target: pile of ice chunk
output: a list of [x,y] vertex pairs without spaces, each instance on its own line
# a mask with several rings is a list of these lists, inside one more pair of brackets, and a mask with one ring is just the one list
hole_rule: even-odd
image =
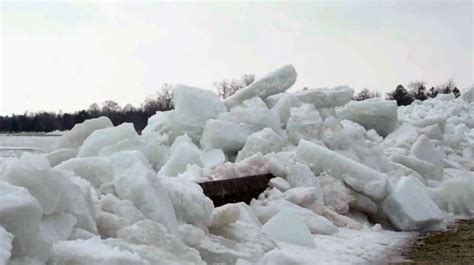
[[[395,102],[378,99],[359,102],[351,101],[354,90],[347,86],[286,92],[296,81],[296,71],[290,64],[266,75],[222,102],[213,91],[182,85],[175,86],[174,95],[175,110],[155,113],[140,136],[128,122],[114,127],[109,119],[104,117],[85,121],[60,137],[51,153],[43,155],[24,154],[21,158],[5,159],[0,166],[0,264],[65,264],[257,264],[266,260],[277,250],[289,245],[317,249],[314,239],[321,236],[332,237],[347,229],[379,231],[381,223],[385,229],[418,231],[441,228],[448,215],[473,217],[474,213],[474,108],[472,89],[459,98],[447,95],[397,108]],[[196,182],[242,177],[269,173],[275,176],[268,184],[269,188],[248,205],[244,203],[228,204],[216,208]]]

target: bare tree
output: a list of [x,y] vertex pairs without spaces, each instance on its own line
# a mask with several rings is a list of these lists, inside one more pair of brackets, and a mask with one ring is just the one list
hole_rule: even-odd
[[214,85],[217,90],[218,95],[220,98],[224,99],[234,94],[239,90],[251,84],[255,81],[255,75],[251,74],[247,74],[242,76],[240,80],[223,80],[219,82],[214,82]]
[[121,109],[120,105],[116,102],[112,100],[107,100],[102,103],[102,111],[107,113],[108,112],[117,112],[121,111]]
[[410,93],[413,97],[415,99],[423,101],[427,99],[428,97],[427,90],[425,84],[425,82],[421,81],[414,81],[410,83],[409,82],[408,88],[410,89]]
[[365,88],[364,88],[357,94],[353,97],[353,100],[360,101],[372,98],[379,97],[380,97],[380,93],[376,91],[370,91],[369,89]]

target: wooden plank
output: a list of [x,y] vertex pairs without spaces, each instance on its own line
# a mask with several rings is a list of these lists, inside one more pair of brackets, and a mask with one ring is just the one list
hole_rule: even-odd
[[229,203],[244,202],[248,204],[252,198],[257,198],[268,186],[269,180],[274,177],[272,174],[267,174],[263,175],[260,175],[229,179],[219,180],[199,183],[203,190],[205,195],[211,199],[216,207]]

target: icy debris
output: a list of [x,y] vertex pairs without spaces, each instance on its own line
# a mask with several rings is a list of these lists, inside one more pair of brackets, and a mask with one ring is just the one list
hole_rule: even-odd
[[43,217],[41,223],[41,228],[42,232],[50,243],[53,244],[57,242],[67,240],[70,236],[77,221],[77,219],[72,215],[68,213],[63,214],[59,214],[49,215]]
[[288,133],[289,140],[291,140],[294,144],[298,144],[301,139],[310,140],[314,139],[318,139],[319,132],[321,125],[323,121],[318,111],[317,112],[311,104],[305,104],[300,107],[290,109],[290,117],[289,117],[286,129]]
[[219,228],[225,225],[230,224],[235,222],[239,219],[240,215],[240,210],[238,205],[234,204],[227,204],[222,206],[215,208],[212,214],[212,228]]
[[284,179],[280,177],[276,177],[274,178],[273,178],[269,181],[268,186],[271,188],[275,188],[283,192],[291,188],[290,184]]
[[154,134],[162,135],[169,134],[170,129],[171,130],[170,126],[170,122],[172,115],[173,117],[174,110],[172,110],[168,111],[156,112],[156,114],[150,117],[147,122],[147,126],[142,130],[142,135],[151,135],[149,134],[156,135]]
[[460,177],[445,180],[441,183],[439,187],[431,191],[431,196],[436,204],[442,209],[447,212],[469,217],[474,216],[474,176],[458,176]]
[[412,156],[394,155],[390,156],[390,160],[397,163],[401,164],[415,171],[425,178],[425,180],[433,180],[440,181],[443,176],[443,167],[424,160],[422,160]]
[[170,124],[172,130],[170,137],[171,143],[177,137],[186,133],[195,143],[198,143],[203,129],[207,120],[215,118],[221,113],[227,112],[227,110],[223,103],[219,100],[216,94],[211,91],[182,85],[176,85],[173,90],[173,97],[175,109],[171,117]]
[[174,177],[181,173],[185,171],[188,165],[193,165],[202,166],[201,157],[201,151],[192,141],[187,135],[182,135],[177,138],[171,147],[169,151],[170,155],[158,173],[159,176],[170,177]]
[[210,234],[203,239],[200,244],[197,248],[203,260],[208,264],[235,264],[239,258],[248,261],[249,261],[253,264],[257,263],[261,258],[264,254],[261,248],[256,248],[254,244],[247,244],[239,243],[233,240],[227,239],[223,237]]
[[364,213],[369,214],[376,214],[378,209],[378,207],[376,203],[366,196],[356,192],[351,193],[353,194],[355,198],[354,200],[350,202],[350,208],[353,209],[358,210]]
[[101,129],[97,130],[93,132],[86,138],[84,142],[80,148],[77,156],[82,157],[97,156],[102,149],[108,146],[114,145],[123,140],[136,138],[139,136],[136,132],[132,123],[124,123],[119,126]]
[[195,247],[199,246],[200,242],[205,238],[205,232],[202,230],[192,225],[187,224],[183,224],[179,227],[183,240],[184,243],[191,247]]
[[280,120],[279,114],[264,107],[249,106],[251,107],[234,107],[231,111],[227,113],[223,113],[218,116],[218,120],[222,120],[231,122],[237,124],[242,124],[246,126],[253,132],[257,132],[267,127],[272,129],[278,133],[282,130]]
[[397,105],[395,101],[389,101],[377,99],[371,99],[373,100],[356,101],[352,101],[346,106],[336,112],[339,119],[347,119],[358,123],[363,126],[368,130],[373,129],[380,135],[385,137],[396,129],[398,120]]
[[387,146],[402,147],[408,147],[408,148],[417,140],[419,136],[418,129],[412,125],[406,124],[399,127],[385,138],[383,144]]
[[202,134],[201,142],[200,143],[204,150],[220,149],[226,153],[231,154],[236,153],[243,148],[246,142],[247,138],[252,132],[249,127],[244,124],[237,124],[232,122],[220,120],[208,120]]
[[310,232],[304,222],[300,217],[289,210],[282,209],[266,223],[262,227],[262,231],[274,239],[289,243],[294,244],[310,247],[316,247]]
[[100,199],[100,210],[107,212],[112,213],[127,220],[131,223],[134,223],[145,219],[145,216],[141,212],[131,201],[127,200],[122,200],[118,198],[111,194],[104,195]]
[[200,158],[202,163],[205,168],[212,168],[219,165],[224,163],[227,160],[223,151],[219,149],[213,149],[208,151],[202,152]]
[[212,214],[214,207],[213,203],[209,198],[205,196],[201,187],[197,184],[188,180],[177,178],[160,178],[161,181],[168,194],[176,214],[177,220],[181,223],[191,224],[199,228],[204,229],[211,225],[212,221]]
[[291,187],[310,187],[315,188],[315,194],[317,202],[324,203],[324,197],[319,178],[315,177],[310,168],[306,164],[296,163],[289,167],[289,172],[286,178]]
[[134,151],[124,151],[112,155],[108,157],[112,163],[114,168],[114,183],[115,191],[119,198],[130,200],[145,216],[154,221],[162,224],[166,226],[170,233],[176,235],[179,233],[178,228],[178,224],[173,206],[165,188],[163,186],[144,156],[140,152]]
[[113,180],[113,167],[109,160],[104,158],[96,157],[83,157],[81,158],[75,158],[65,161],[57,166],[56,167],[57,169],[66,170],[72,171],[76,175],[88,181],[96,190],[101,191],[103,187]]
[[164,164],[169,147],[162,144],[163,139],[159,134],[153,133],[148,134],[140,136],[136,138],[126,139],[117,143],[117,144],[103,148],[99,153],[99,156],[106,156],[122,151],[138,151],[142,153],[147,159],[151,166],[155,169],[159,170],[163,164]]
[[317,199],[317,191],[315,187],[296,187],[288,190],[283,193],[283,198],[297,205],[304,207],[308,206],[315,202]]
[[13,235],[11,234],[2,227],[0,225],[0,264],[7,264],[7,261],[10,259],[12,247]]
[[355,190],[375,200],[383,199],[387,193],[387,177],[384,175],[366,166],[326,148],[304,140],[301,140],[296,151],[297,158],[311,167],[312,170],[316,175],[324,171],[335,177],[344,181],[344,182]]
[[422,134],[412,146],[410,151],[410,155],[417,157],[417,158],[431,163],[437,166],[442,168],[443,162],[443,156],[439,150],[432,143],[427,136],[423,135]]
[[185,245],[180,239],[174,235],[170,234],[164,226],[150,220],[143,220],[123,229],[119,230],[117,238],[122,239],[130,243],[138,245],[146,245],[161,248],[181,259],[198,264],[202,262],[200,257],[198,251]]
[[48,259],[49,253],[51,246],[41,233],[40,226],[42,211],[40,204],[25,188],[14,186],[0,180],[0,192],[2,200],[0,202],[0,226],[4,228],[14,236],[12,244],[11,257],[13,258],[26,256],[27,257],[36,258],[45,261]]
[[347,86],[340,86],[332,88],[327,88],[309,89],[300,91],[295,93],[295,94],[300,101],[306,103],[313,104],[315,108],[319,109],[322,108],[330,108],[334,107],[341,106],[349,102],[352,98],[354,91],[353,89]]
[[283,146],[283,142],[280,136],[273,131],[271,128],[266,128],[258,132],[254,133],[248,137],[245,145],[237,155],[236,162],[238,162],[259,152],[264,155],[265,154],[273,152],[277,152],[281,151]]
[[115,264],[146,265],[150,264],[142,259],[135,253],[127,251],[122,251],[117,248],[110,247],[97,237],[86,240],[62,241],[55,244],[52,251],[52,256],[50,262],[52,264],[59,264],[63,265],[67,264],[86,265]]
[[443,220],[443,214],[430,197],[426,189],[407,177],[402,177],[392,188],[389,194],[382,203],[382,209],[389,218],[392,224],[398,229],[405,231],[418,231],[427,229],[439,223]]
[[224,104],[230,109],[238,105],[244,101],[253,97],[258,96],[263,99],[274,94],[280,93],[285,91],[289,88],[296,82],[297,74],[293,66],[291,65],[286,65],[272,72],[257,80],[248,86],[238,91],[238,92],[224,100]]
[[98,118],[86,120],[84,122],[77,124],[69,131],[64,133],[58,140],[55,144],[55,149],[68,148],[78,148],[82,145],[84,141],[90,134],[96,130],[102,129],[114,126],[108,117],[103,116]]
[[48,160],[50,165],[53,167],[59,164],[64,161],[74,158],[77,154],[78,153],[78,149],[71,148],[69,149],[61,149],[55,150],[45,155]]
[[278,113],[280,118],[281,123],[285,126],[290,116],[290,110],[293,108],[299,107],[303,104],[302,103],[294,94],[282,94],[283,96],[279,98],[277,102],[271,108],[271,110]]
[[327,174],[321,174],[319,178],[321,186],[324,196],[324,204],[331,207],[338,213],[343,214],[347,214],[349,211],[349,204],[353,202],[355,198],[352,191],[347,187],[346,187],[342,181],[335,178]]

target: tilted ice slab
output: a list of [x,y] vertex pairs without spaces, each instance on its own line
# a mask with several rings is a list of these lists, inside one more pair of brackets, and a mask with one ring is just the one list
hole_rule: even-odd
[[115,127],[102,129],[94,131],[91,135],[87,137],[83,144],[80,148],[77,157],[97,156],[102,148],[109,146],[114,145],[123,140],[136,138],[139,136],[136,132],[132,123],[124,123],[120,125]]
[[315,247],[313,239],[310,232],[305,223],[300,216],[296,215],[290,210],[286,209],[282,209],[275,215],[266,223],[262,227],[263,232],[268,235],[272,238],[278,240],[289,243],[294,244],[311,247]]
[[396,101],[391,101],[376,99],[371,100],[357,101],[352,101],[346,106],[336,112],[339,119],[347,119],[360,124],[367,130],[373,129],[380,135],[385,137],[386,136],[397,128],[398,117]]
[[204,150],[219,149],[226,153],[231,154],[235,153],[242,149],[246,142],[247,138],[253,132],[250,128],[244,124],[237,124],[229,121],[217,120],[212,119],[207,122],[202,135],[201,141],[201,145]]
[[325,171],[331,175],[344,181],[344,182],[355,190],[375,200],[381,200],[387,195],[387,185],[388,181],[386,176],[366,166],[344,156],[321,146],[305,140],[301,140],[297,148],[296,153],[297,159],[298,159],[310,166],[315,175]]
[[43,260],[47,260],[51,245],[44,239],[40,233],[40,225],[42,213],[41,205],[25,188],[11,185],[0,180],[0,192],[1,196],[0,207],[0,227],[4,228],[14,236],[12,244],[11,255],[12,258],[26,256],[24,257],[37,258]]
[[273,152],[277,152],[281,151],[283,146],[283,142],[280,136],[273,131],[271,128],[266,128],[262,130],[253,134],[248,137],[245,145],[242,149],[237,155],[236,162],[238,162],[259,152],[262,154],[265,154]]
[[292,65],[286,65],[266,75],[260,79],[254,82],[248,86],[240,90],[233,95],[225,99],[224,102],[228,109],[230,109],[238,105],[244,101],[253,97],[258,96],[263,99],[269,96],[283,92],[290,88],[296,81],[297,75],[296,71]]
[[170,127],[172,130],[170,137],[171,143],[177,137],[186,133],[195,143],[198,143],[203,129],[207,120],[215,118],[222,112],[227,112],[227,110],[223,103],[219,100],[216,94],[211,91],[183,85],[176,85],[173,91],[173,97],[175,108],[170,120]]
[[[332,108],[343,105],[351,101],[354,91],[353,89],[347,86],[337,86],[339,87],[327,88],[323,88],[309,89],[296,92],[292,93],[300,102],[314,105],[314,107],[318,109],[323,108]],[[264,100],[268,106],[272,107],[276,106],[277,102],[285,96],[285,94],[281,93],[269,97]]]
[[77,124],[69,131],[64,133],[58,140],[55,144],[55,149],[66,148],[77,148],[81,146],[84,141],[93,131],[113,126],[111,120],[107,117],[103,116],[101,117],[87,120],[82,123]]
[[382,203],[382,209],[389,218],[392,224],[398,229],[405,231],[414,231],[426,229],[442,221],[444,216],[438,207],[430,197],[426,189],[407,177],[401,177],[387,196]]
[[167,227],[168,231],[174,235],[178,235],[178,221],[177,223],[175,212],[166,190],[163,186],[146,159],[140,152],[134,151],[124,151],[111,155],[109,158],[113,165],[114,169],[114,185],[116,194],[121,198],[132,201],[136,207],[140,209],[145,216],[154,221],[162,224]]

